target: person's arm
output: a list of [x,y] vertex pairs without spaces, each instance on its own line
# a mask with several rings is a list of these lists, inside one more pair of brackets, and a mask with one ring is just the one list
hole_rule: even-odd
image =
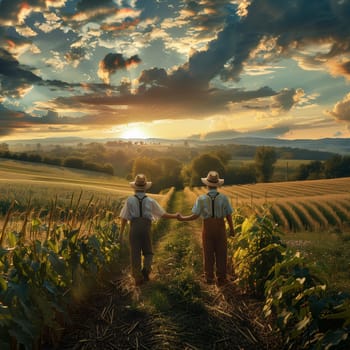
[[180,215],[180,213],[175,213],[173,214],[165,212],[161,217],[162,218],[171,219],[175,219],[179,217]]
[[190,214],[192,215],[188,215],[186,216],[180,215],[178,218],[179,221],[191,221],[196,219],[200,216],[196,214]]
[[158,218],[170,219],[174,219],[178,218],[180,214],[178,212],[176,213],[168,213],[156,200],[149,197],[148,198],[149,202],[150,201],[152,209],[152,216],[157,219]]
[[229,230],[230,230],[229,232],[230,236],[234,236],[235,233],[233,223],[232,216],[233,215],[229,214],[227,216],[226,214],[226,219],[229,226]]

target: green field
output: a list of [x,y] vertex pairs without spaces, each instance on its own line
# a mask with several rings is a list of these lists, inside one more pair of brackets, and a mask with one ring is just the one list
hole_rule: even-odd
[[[52,204],[56,207],[57,217],[60,210],[72,210],[77,206],[83,208],[89,205],[93,215],[92,208],[105,208],[112,211],[113,215],[117,218],[123,198],[133,193],[128,181],[114,176],[106,175],[100,173],[46,165],[7,160],[0,160],[0,229],[4,224],[5,216],[12,204],[11,216],[6,225],[6,231],[17,230],[24,224],[24,213],[29,210],[27,217],[29,227],[32,218],[40,218],[41,226],[45,226],[49,217],[47,213]],[[161,202],[165,196],[158,194],[151,195]]]
[[[221,191],[229,196],[233,206],[250,210],[261,211],[264,207],[269,207],[274,219],[285,234],[285,239],[292,248],[305,252],[306,256],[331,279],[331,284],[337,287],[340,283],[345,289],[350,291],[349,278],[349,257],[350,246],[348,241],[350,221],[350,192],[346,189],[350,188],[350,178],[341,178],[329,180],[296,181],[249,185],[231,186],[224,186]],[[30,197],[31,205],[39,209],[49,206],[51,201],[57,196],[59,205],[68,205],[72,200],[77,201],[81,193],[80,205],[86,205],[91,199],[100,206],[113,207],[114,202],[114,214],[117,218],[120,207],[121,199],[133,193],[128,182],[124,179],[98,173],[65,168],[6,160],[1,162],[0,173],[0,206],[4,206],[4,201],[9,206],[11,201],[16,200],[24,209]],[[13,219],[6,229],[18,228],[22,223],[22,212],[13,213]],[[192,200],[206,189],[194,188]],[[161,201],[164,195],[151,195]],[[182,207],[175,210],[181,211]]]
[[301,251],[310,263],[310,265],[318,275],[322,276],[334,290],[341,290],[350,293],[350,233],[343,234],[327,232],[317,233],[310,232],[306,233],[297,233],[287,234],[282,237],[289,247],[296,251]]
[[[170,349],[214,349],[221,343],[223,349],[231,349],[233,343],[241,348],[274,350],[281,349],[282,334],[272,329],[273,320],[264,318],[263,309],[265,301],[256,299],[247,286],[264,287],[265,272],[276,262],[273,258],[266,260],[265,253],[279,251],[278,244],[260,249],[255,243],[273,237],[277,222],[282,231],[281,242],[286,243],[289,251],[301,252],[313,274],[325,280],[330,291],[350,291],[349,279],[350,239],[348,230],[349,194],[343,190],[349,187],[350,178],[234,186],[225,186],[219,190],[228,195],[237,213],[235,217],[237,236],[229,239],[229,254],[233,273],[224,289],[205,285],[202,280],[201,233],[201,221],[184,223],[173,220],[159,220],[154,229],[154,268],[150,282],[140,288],[135,287],[129,273],[127,239],[118,237],[118,216],[123,198],[133,192],[126,180],[90,172],[10,161],[0,162],[0,201],[2,212],[0,231],[1,252],[0,257],[0,295],[5,302],[0,301],[0,347],[6,349],[23,344],[40,346],[44,340],[54,341],[61,348],[93,349],[98,348],[164,348],[164,344]],[[305,314],[305,307],[313,308],[315,300],[310,293],[315,288],[323,291],[326,285],[303,286],[304,280],[288,271],[287,259],[280,291],[269,300],[282,306],[291,298],[297,305],[302,297],[300,313],[293,305],[294,316],[288,321],[292,327],[314,320],[319,321],[317,315]],[[153,195],[167,211],[189,213],[197,195],[206,192],[204,186],[175,192],[173,188],[163,194]],[[242,217],[248,217],[253,224],[251,232],[249,223],[243,233]],[[268,212],[275,215],[262,223],[260,215]],[[347,301],[333,299],[341,308],[346,308]],[[294,335],[297,342],[304,335],[302,331]],[[70,319],[69,328],[62,319]],[[248,244],[237,245],[240,239]],[[277,315],[285,316],[282,308]],[[277,287],[281,275],[275,279]],[[322,330],[317,339],[324,335]]]

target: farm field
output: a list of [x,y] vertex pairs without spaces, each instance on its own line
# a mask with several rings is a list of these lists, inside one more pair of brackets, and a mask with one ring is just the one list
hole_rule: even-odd
[[130,192],[127,180],[94,172],[84,171],[62,167],[30,163],[0,159],[0,180],[2,183],[6,182],[17,183],[40,184],[45,183],[54,186],[64,185],[69,186],[87,186],[92,187],[96,186],[100,189],[116,190],[116,185],[118,185],[117,191],[122,192],[124,188],[125,192]]
[[[340,231],[345,231],[349,229],[350,223],[350,178],[339,178],[335,179],[300,181],[279,182],[271,183],[259,183],[250,185],[228,186],[223,186],[221,192],[229,196],[234,208],[249,208],[259,212],[268,207],[274,219],[279,225],[282,230],[286,232],[298,232],[311,231],[315,232]],[[206,191],[206,189],[202,187],[192,189],[195,196]]]
[[[5,216],[13,203],[12,213],[6,225],[7,232],[13,230],[18,231],[26,219],[30,227],[30,220],[40,218],[41,226],[45,227],[49,219],[48,210],[54,204],[57,212],[64,209],[72,211],[74,206],[81,206],[80,210],[88,205],[96,211],[100,208],[108,209],[116,218],[120,208],[122,199],[133,193],[127,180],[99,173],[61,167],[7,160],[0,160],[0,227],[3,227]],[[151,195],[161,202],[167,196],[159,194]],[[27,211],[29,203],[31,209],[26,218],[23,213]]]
[[[222,186],[221,191],[231,199],[232,206],[241,210],[262,212],[268,208],[274,220],[280,227],[283,232],[348,232],[350,225],[350,178],[340,178],[336,179],[261,183],[248,185]],[[24,210],[29,200],[33,206],[37,208],[48,206],[56,198],[58,205],[68,205],[72,200],[72,196],[81,197],[79,202],[83,205],[93,198],[94,202],[105,203],[108,207],[111,202],[120,203],[120,199],[132,193],[131,189],[127,180],[103,174],[60,167],[6,160],[0,160],[0,213],[4,216],[12,202],[16,201],[17,208]],[[191,192],[193,199],[199,194],[207,190],[203,187],[197,187],[187,191]],[[152,194],[153,197],[160,201],[165,197],[161,194]]]
[[[219,190],[231,198],[232,206],[245,216],[255,212],[263,213],[267,210],[279,226],[282,238],[291,250],[301,252],[313,268],[321,273],[323,277],[334,290],[341,290],[350,292],[350,264],[350,178],[339,178],[337,179],[281,182],[273,183],[260,183],[252,185],[230,186],[224,186]],[[204,187],[190,189],[186,187],[185,192],[192,201],[200,194],[207,192]]]
[[299,233],[301,232],[285,233],[282,238],[289,248],[296,252],[298,251],[302,253],[309,263],[309,265],[317,275],[321,276],[334,291],[342,291],[350,293],[350,233],[313,232]]
[[[51,200],[56,194],[66,192],[70,193],[82,191],[87,194],[99,194],[111,196],[128,196],[132,191],[127,180],[113,176],[87,171],[47,165],[30,163],[0,159],[0,197],[14,198],[20,200],[25,192],[39,197],[43,200]],[[164,195],[156,194],[151,195],[160,200]]]
[[[49,177],[52,181],[42,181],[44,168],[37,168],[39,175],[23,171],[17,163],[17,173],[11,173],[12,169],[2,171],[1,201],[10,194],[20,202],[25,202],[24,197],[36,196],[43,209],[22,211],[15,208],[9,215],[5,214],[0,228],[2,252],[1,261],[0,292],[9,307],[1,308],[9,320],[0,325],[0,349],[9,349],[8,327],[12,333],[11,341],[16,345],[27,344],[28,348],[34,343],[36,347],[44,340],[42,331],[49,325],[51,337],[55,342],[55,348],[66,349],[164,348],[164,344],[172,349],[197,348],[212,348],[218,342],[228,349],[232,343],[242,344],[246,349],[255,348],[258,343],[261,349],[274,349],[280,340],[271,330],[269,323],[263,323],[262,304],[248,298],[238,304],[229,300],[236,300],[240,293],[233,289],[228,289],[226,298],[216,287],[209,288],[201,282],[201,249],[199,244],[200,222],[186,225],[177,221],[160,220],[154,227],[155,259],[152,280],[141,289],[135,287],[128,271],[127,249],[118,240],[118,229],[115,225],[121,199],[132,190],[126,181],[119,186],[113,183],[113,179],[97,179],[94,174],[62,173],[62,169],[52,170]],[[187,212],[189,208],[182,193],[171,190],[163,195],[155,195],[164,208],[171,212],[181,209]],[[81,191],[92,191],[94,196],[108,198],[115,194],[115,206],[111,201],[92,204],[87,197],[85,203],[78,198]],[[69,207],[64,211],[56,205],[45,213],[45,202],[52,200],[54,193],[59,197],[67,197],[63,205]],[[23,287],[20,303],[15,303],[17,291]],[[70,319],[69,327],[65,329],[63,319]],[[7,274],[9,267],[15,279],[11,280]],[[75,190],[73,199],[69,191]],[[39,211],[43,215],[38,219]],[[82,175],[83,184],[79,180]],[[262,319],[257,321],[256,315]],[[76,181],[73,185],[71,179]]]
[[[246,349],[281,349],[281,334],[272,331],[272,322],[263,315],[264,303],[240,288],[233,273],[226,287],[209,286],[202,282],[201,221],[184,223],[173,220],[159,220],[154,229],[154,268],[149,282],[139,288],[135,286],[129,272],[128,249],[118,235],[118,215],[123,198],[132,193],[128,181],[109,176],[60,168],[33,165],[33,169],[20,162],[10,162],[1,168],[0,197],[3,213],[0,227],[2,254],[1,292],[8,306],[0,308],[8,320],[0,329],[0,348],[9,349],[7,339],[3,337],[9,327],[18,343],[39,345],[44,339],[42,332],[50,322],[50,330],[55,336],[56,348],[67,349],[77,348],[86,349],[105,348],[164,348],[164,343],[170,349],[214,349],[219,344],[221,349],[231,349],[233,344]],[[297,183],[309,191],[304,193],[296,192],[297,184],[290,182],[284,188],[281,183],[261,184],[246,186],[226,186],[219,189],[230,196],[233,206],[237,203],[237,211],[243,215],[260,211],[285,199],[316,198],[341,196],[341,188],[347,188],[349,179],[340,179],[335,181]],[[341,235],[333,233],[324,241],[328,245],[319,245],[323,232],[296,232],[289,230],[283,239],[294,251],[303,251],[309,260],[318,264],[326,275],[337,271],[330,283],[332,288],[346,291],[348,286],[343,279],[349,280],[345,270],[335,269],[341,265],[347,267],[348,256],[338,249]],[[163,194],[154,195],[168,212],[190,212],[193,201],[199,193],[204,193],[204,188],[186,188],[183,192],[172,189]],[[22,302],[11,304],[20,289]],[[74,320],[65,330],[62,317]],[[293,196],[287,193],[287,188],[294,189]],[[334,261],[334,265],[328,264],[328,257]],[[347,249],[347,243],[344,239],[342,248]],[[230,238],[231,243],[237,238]]]

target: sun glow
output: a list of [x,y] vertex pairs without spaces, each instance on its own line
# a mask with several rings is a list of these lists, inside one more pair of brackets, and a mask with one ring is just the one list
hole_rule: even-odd
[[124,131],[121,134],[121,138],[128,139],[145,139],[148,137],[142,129],[142,128],[134,126],[130,127],[126,127]]

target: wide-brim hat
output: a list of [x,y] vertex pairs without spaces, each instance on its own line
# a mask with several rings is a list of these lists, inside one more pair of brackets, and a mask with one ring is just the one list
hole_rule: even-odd
[[143,174],[137,174],[134,181],[129,183],[131,187],[132,187],[137,190],[146,190],[148,189],[152,186],[152,182],[148,181],[147,180],[146,176]]
[[201,181],[206,185],[212,187],[218,187],[224,184],[224,179],[220,179],[218,172],[214,171],[209,171],[209,172],[206,178],[201,178]]

